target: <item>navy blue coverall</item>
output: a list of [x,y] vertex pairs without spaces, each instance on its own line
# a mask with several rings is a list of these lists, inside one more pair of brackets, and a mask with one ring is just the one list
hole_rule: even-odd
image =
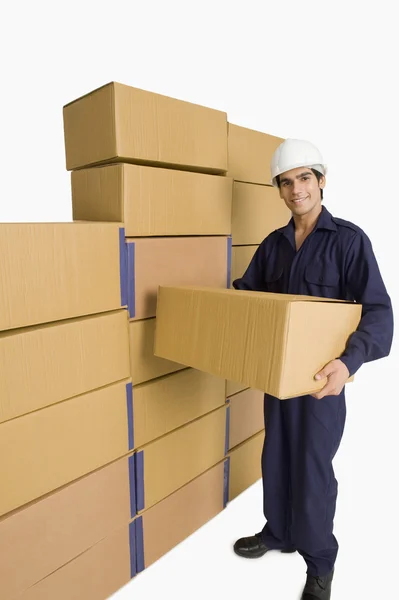
[[[266,524],[262,532],[263,542],[271,549],[295,547],[307,563],[307,573],[316,576],[324,576],[333,569],[338,551],[338,543],[333,533],[333,521],[335,513],[338,484],[335,478],[332,462],[341,441],[346,417],[345,388],[339,396],[327,396],[320,400],[308,395],[281,401],[265,393],[264,413],[266,433],[262,456],[262,471]],[[370,241],[364,232],[354,224],[334,217],[323,207],[315,228],[296,252],[294,219],[286,226],[272,232],[259,246],[243,277],[235,280],[232,285],[237,289],[316,296],[353,301],[362,304],[362,316],[357,330],[349,339],[345,352],[340,357],[352,375],[366,362],[387,356],[390,352],[393,335],[393,315],[391,301],[381,276]]]

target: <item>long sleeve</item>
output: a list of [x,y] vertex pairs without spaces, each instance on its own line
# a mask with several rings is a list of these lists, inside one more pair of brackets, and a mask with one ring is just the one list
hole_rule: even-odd
[[251,261],[242,277],[234,280],[232,285],[236,289],[240,290],[261,291],[265,291],[264,270],[264,261],[265,251],[263,242],[257,249]]
[[363,232],[355,234],[346,255],[346,281],[349,292],[356,302],[362,304],[362,313],[361,320],[357,329],[349,338],[346,349],[340,358],[347,367],[351,376],[360,368],[363,363],[373,361],[385,357],[390,353],[393,336],[394,324],[392,304],[381,275],[369,238]]

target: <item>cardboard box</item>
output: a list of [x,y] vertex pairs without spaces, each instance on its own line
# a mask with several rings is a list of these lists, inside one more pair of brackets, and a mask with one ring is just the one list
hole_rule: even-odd
[[155,356],[153,351],[154,347],[156,322],[155,318],[143,319],[145,320],[129,321],[130,362],[131,374],[133,386],[186,368],[185,366]]
[[135,520],[129,524],[113,532],[107,537],[79,556],[27,590],[18,600],[103,600],[109,597],[126,584],[136,575],[135,526]]
[[285,139],[229,123],[228,126],[228,170],[227,175],[238,181],[251,183],[271,185],[271,180],[270,163],[274,152]]
[[205,285],[215,287],[225,288],[230,286],[231,244],[231,238],[223,236],[210,237],[202,236],[198,237],[127,238],[128,298],[129,315],[131,319],[142,319],[155,316],[156,312],[158,285]]
[[249,387],[244,384],[227,380],[226,383],[226,388],[225,392],[226,398],[227,399],[235,394],[248,388]]
[[252,485],[262,477],[261,468],[261,457],[265,435],[265,431],[263,430],[247,440],[229,452],[230,464],[229,489],[229,494],[228,501],[232,500]]
[[71,175],[73,215],[74,220],[97,221],[115,221],[124,223],[126,237],[185,235],[231,235],[231,220],[233,180],[226,177],[128,164],[116,164],[74,171]]
[[71,170],[90,165],[117,161],[158,166],[187,167],[194,171],[225,173],[227,169],[227,116],[224,112],[118,83],[112,82],[66,105],[63,110],[66,157],[66,168]]
[[232,266],[231,283],[230,287],[232,288],[232,285],[235,280],[243,276],[251,261],[259,245],[249,245],[247,246],[232,246]]
[[186,369],[133,387],[134,438],[136,446],[142,446],[204,415],[225,404],[225,381],[221,378],[193,369]]
[[0,333],[0,423],[118,381],[130,377],[130,367],[127,310],[122,310],[73,319]]
[[265,428],[264,419],[264,393],[258,390],[248,389],[229,398],[228,416],[229,424],[229,450],[235,447]]
[[315,381],[314,376],[329,362],[343,354],[348,339],[360,322],[362,306],[358,304],[316,297],[187,286],[176,287],[164,286],[159,288],[156,335],[154,353],[159,356],[235,381],[243,383],[252,388],[261,390],[281,399],[289,398],[317,392],[325,386],[327,380]]
[[226,405],[172,432],[138,449],[136,453],[136,478],[137,509],[138,513],[151,507],[222,460],[226,456],[228,448],[226,410]]
[[8,223],[0,225],[0,254],[2,258],[0,265],[0,331],[118,309],[127,304],[124,270],[121,271],[121,250],[124,254],[124,231],[118,224],[112,223]]
[[132,414],[131,381],[122,381],[6,422],[0,425],[0,480],[2,484],[2,492],[0,496],[0,515],[7,513],[121,457],[134,448]]
[[43,498],[0,519],[0,564],[1,600],[11,600],[67,563],[90,548],[101,540],[127,524],[136,514],[134,455],[132,454],[108,465],[50,494]]
[[137,549],[137,573],[152,564],[222,511],[226,505],[228,489],[228,474],[229,460],[224,460],[199,476],[154,506],[147,510],[136,519]]
[[289,221],[291,217],[291,213],[275,188],[266,186],[244,183],[234,182],[233,194],[232,217],[232,241],[233,245],[258,245],[271,233],[277,229],[286,225]]

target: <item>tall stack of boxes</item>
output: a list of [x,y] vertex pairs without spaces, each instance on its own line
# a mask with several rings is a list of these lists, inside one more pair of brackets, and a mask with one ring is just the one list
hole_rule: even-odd
[[[269,232],[287,222],[289,215],[271,184],[267,164],[280,139],[230,124],[222,112],[112,82],[63,107],[67,170],[71,171],[73,223],[2,224],[0,239],[0,471],[0,600],[68,600],[72,597],[99,600],[109,596],[217,514],[235,497],[260,477],[260,454],[264,437],[263,392],[249,386],[154,354],[158,286],[203,286],[228,291],[232,280],[242,275],[260,242]],[[190,311],[190,330],[196,331],[196,310]]]
[[[228,174],[233,180],[232,223],[232,282],[243,275],[260,243],[273,230],[286,224],[291,215],[275,189],[271,185],[270,161],[275,150],[283,139],[236,125],[228,122]],[[265,433],[263,411],[264,396],[261,391],[250,389],[245,385],[227,380],[226,385],[226,396],[230,404],[230,445],[229,449],[230,465],[229,498],[232,499],[250,486],[261,476],[260,457]]]
[[[136,502],[134,463],[130,435],[131,389],[125,273],[121,269],[121,233],[118,224],[41,223],[35,224],[2,224],[0,239],[1,264],[0,321],[0,600],[61,597],[61,593],[45,594],[40,591],[51,583],[54,572],[61,573],[66,563],[72,575],[65,583],[62,593],[67,597],[81,597],[73,582],[82,562],[92,562],[92,570],[99,568],[102,559],[92,549],[118,529],[120,539],[118,559],[105,547],[109,572],[116,568],[119,587],[136,574],[135,533]],[[85,570],[79,582],[88,589],[87,598],[91,598],[89,572]]]
[[119,84],[112,83],[66,106],[64,115],[67,168],[71,170],[73,217],[75,221],[115,221],[124,228],[127,272],[127,290],[129,321],[130,369],[133,385],[133,443],[135,451],[137,513],[137,569],[142,570],[224,508],[227,501],[228,465],[228,409],[225,396],[225,379],[155,357],[153,353],[157,294],[158,286],[193,284],[227,289],[230,285],[231,269],[231,233],[232,179],[227,176],[227,117],[225,113]]

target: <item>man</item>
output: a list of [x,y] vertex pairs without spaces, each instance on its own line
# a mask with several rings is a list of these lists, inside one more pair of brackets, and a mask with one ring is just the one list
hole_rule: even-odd
[[326,169],[319,151],[308,141],[288,139],[277,148],[271,161],[272,181],[292,214],[291,222],[272,233],[261,243],[243,276],[233,282],[233,288],[268,292],[309,295],[353,301],[362,304],[362,317],[357,330],[349,339],[344,353],[328,364],[314,378],[327,381],[319,393],[281,401],[265,393],[264,409],[266,433],[262,456],[265,526],[259,534],[237,540],[233,548],[238,555],[249,558],[258,558],[274,548],[283,552],[300,552],[307,565],[307,577],[302,600],[329,600],[338,546],[333,530],[337,491],[332,462],[339,446],[344,429],[346,410],[344,386],[348,378],[357,372],[363,363],[387,356],[391,348],[393,333],[393,316],[391,302],[382,279],[370,241],[364,232],[352,223],[333,217],[322,204]]

